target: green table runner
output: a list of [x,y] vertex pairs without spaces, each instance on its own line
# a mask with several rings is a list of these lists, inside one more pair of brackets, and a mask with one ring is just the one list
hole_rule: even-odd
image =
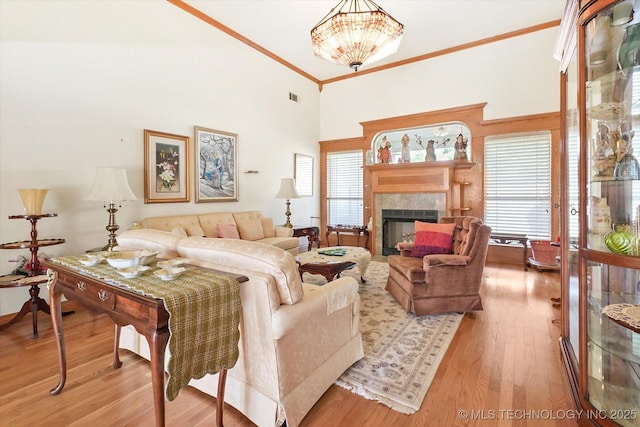
[[105,261],[93,267],[87,267],[78,262],[84,256],[55,257],[50,260],[82,274],[102,280],[109,284],[163,300],[165,308],[169,314],[169,327],[170,335],[168,345],[170,353],[168,368],[169,378],[166,385],[166,396],[168,400],[174,400],[181,388],[186,386],[191,379],[198,379],[209,373],[213,374],[224,368],[228,369],[234,366],[239,356],[238,345],[239,340],[240,294],[239,282],[234,277],[220,275],[206,269],[185,265],[186,270],[176,280],[164,281],[153,275],[153,268],[132,279],[125,279]]

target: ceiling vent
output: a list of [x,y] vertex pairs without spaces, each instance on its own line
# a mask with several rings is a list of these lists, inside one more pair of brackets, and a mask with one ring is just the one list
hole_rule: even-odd
[[296,102],[298,102],[298,95],[297,95],[293,93],[289,92],[289,100]]

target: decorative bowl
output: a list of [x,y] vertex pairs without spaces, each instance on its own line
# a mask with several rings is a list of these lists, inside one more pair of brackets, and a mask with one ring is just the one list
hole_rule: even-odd
[[154,275],[163,280],[173,280],[178,277],[181,273],[185,271],[185,268],[181,267],[168,267],[154,271]]
[[117,269],[121,269],[136,266],[140,264],[140,258],[138,255],[138,251],[123,251],[121,252],[113,252],[112,255],[106,258],[107,262],[113,267]]
[[149,270],[150,268],[151,267],[140,265],[119,269],[118,272],[121,275],[126,278],[133,278],[137,277],[145,271]]
[[171,259],[169,260],[161,261],[157,262],[156,266],[160,268],[176,267],[182,265],[185,261],[181,259]]
[[85,258],[78,259],[78,263],[79,262],[85,266],[94,266],[102,262],[104,258],[101,256],[90,255],[86,255]]
[[145,265],[147,265],[155,261],[157,256],[160,252],[156,250],[142,250],[140,251],[139,252],[140,260],[140,264]]

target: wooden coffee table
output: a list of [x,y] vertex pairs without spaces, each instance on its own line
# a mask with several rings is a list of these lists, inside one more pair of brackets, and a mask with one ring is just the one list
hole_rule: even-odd
[[[367,282],[363,279],[371,259],[371,254],[365,249],[359,247],[339,246],[319,249],[301,253],[296,257],[299,267],[301,278],[303,273],[307,272],[311,274],[321,274],[329,281],[333,280],[335,276],[339,277],[340,273],[357,266],[360,271],[360,276],[362,283]],[[334,249],[344,249],[345,254],[341,256],[324,255],[318,252],[328,251]]]
[[304,272],[312,274],[319,274],[324,276],[328,282],[332,281],[336,276],[338,277],[344,271],[353,268],[356,264],[350,261],[342,262],[338,261],[334,262],[312,263],[300,264],[298,268],[301,278]]

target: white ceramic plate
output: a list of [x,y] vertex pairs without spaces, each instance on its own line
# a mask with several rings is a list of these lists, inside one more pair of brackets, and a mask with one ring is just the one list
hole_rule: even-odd
[[87,256],[88,257],[80,259],[77,261],[86,266],[94,266],[102,262],[103,258],[101,257],[95,256],[91,257]]
[[138,265],[138,266],[124,268],[117,270],[119,274],[126,278],[133,278],[137,277],[143,273],[143,272],[148,270],[151,268],[147,266]]
[[156,263],[157,267],[161,268],[176,267],[182,265],[184,262],[184,260],[178,259],[169,259],[171,260],[160,261]]
[[154,275],[163,280],[173,280],[178,277],[181,273],[185,271],[185,268],[181,267],[169,267],[154,271]]

